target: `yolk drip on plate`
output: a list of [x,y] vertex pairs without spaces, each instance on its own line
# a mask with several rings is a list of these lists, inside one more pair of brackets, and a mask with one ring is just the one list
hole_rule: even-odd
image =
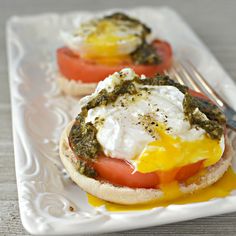
[[[206,188],[195,193],[182,196],[179,190],[178,186],[179,185],[175,182],[161,187],[164,193],[164,196],[162,201],[152,203],[136,205],[122,205],[108,202],[100,199],[89,194],[87,194],[89,204],[95,207],[105,206],[108,211],[118,212],[127,211],[142,210],[146,210],[151,209],[157,207],[165,207],[169,205],[174,204],[180,205],[200,202],[204,202],[214,198],[222,198],[227,196],[234,190],[236,190],[236,175],[231,167],[228,170],[220,180],[214,184]],[[172,200],[170,198],[177,198],[178,199]]]
[[201,139],[190,141],[183,140],[179,137],[175,137],[167,133],[161,124],[157,129],[160,138],[150,143],[146,146],[141,154],[135,161],[137,165],[137,170],[143,173],[147,173],[155,171],[167,171],[172,169],[194,163],[204,159],[204,167],[206,167],[214,164],[221,158],[223,151],[220,146],[220,141],[212,139],[206,135]]

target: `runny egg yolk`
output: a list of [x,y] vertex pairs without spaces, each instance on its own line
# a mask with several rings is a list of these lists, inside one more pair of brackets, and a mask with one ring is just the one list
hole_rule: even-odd
[[135,161],[137,165],[137,170],[142,173],[147,173],[157,171],[167,171],[172,169],[194,163],[204,159],[204,167],[206,167],[215,164],[221,157],[223,152],[220,146],[219,140],[214,140],[206,135],[201,139],[196,140],[192,141],[188,141],[184,140],[179,137],[173,136],[165,132],[164,126],[160,125],[157,129],[160,138],[159,139],[149,143],[144,149],[139,157]]
[[82,57],[88,59],[96,59],[105,64],[109,63],[105,60],[107,56],[112,59],[112,63],[116,63],[118,61],[125,61],[130,60],[129,53],[137,48],[137,47],[141,42],[140,37],[138,33],[136,34],[127,27],[122,27],[114,22],[110,20],[102,20],[97,23],[95,31],[88,34],[84,41],[84,53],[82,53]]

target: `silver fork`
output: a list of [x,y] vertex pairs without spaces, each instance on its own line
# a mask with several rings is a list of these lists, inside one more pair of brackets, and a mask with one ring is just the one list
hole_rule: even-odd
[[236,131],[236,112],[210,85],[192,63],[189,61],[180,62],[175,60],[172,67],[169,71],[165,71],[165,74],[170,75],[170,77],[174,78],[181,84],[186,85],[192,89],[196,91],[207,95],[211,100],[215,102],[224,113],[226,117],[227,126],[233,130]]

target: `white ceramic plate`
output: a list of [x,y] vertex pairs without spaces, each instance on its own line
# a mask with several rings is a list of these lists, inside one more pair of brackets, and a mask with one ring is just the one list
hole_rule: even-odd
[[[7,37],[13,125],[16,171],[21,219],[26,230],[33,234],[55,234],[98,233],[132,229],[164,224],[235,211],[236,207],[236,192],[223,199],[215,199],[207,202],[182,205],[174,205],[143,211],[120,213],[107,212],[104,207],[96,208],[91,207],[87,202],[86,194],[73,183],[65,172],[58,155],[58,145],[59,137],[64,127],[77,114],[73,109],[78,101],[74,99],[60,94],[56,81],[55,51],[62,43],[59,37],[59,30],[63,29],[67,30],[71,29],[81,21],[95,15],[93,13],[79,12],[62,15],[54,14],[46,14],[34,16],[12,17],[7,24]],[[172,10],[168,8],[149,8],[143,7],[127,11],[127,13],[139,18],[152,27],[155,35],[170,42],[174,50],[175,56],[181,58],[189,58],[217,90],[236,108],[235,95],[236,88],[232,81],[212,55],[204,45],[180,17]],[[74,207],[74,212],[70,211],[70,206]],[[103,15],[104,11],[97,14]]]

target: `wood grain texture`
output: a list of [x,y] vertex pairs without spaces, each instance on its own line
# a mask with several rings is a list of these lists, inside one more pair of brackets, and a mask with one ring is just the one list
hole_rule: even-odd
[[[55,0],[42,0],[38,1],[26,0],[0,0],[0,104],[0,235],[29,235],[23,228],[20,219],[18,207],[17,191],[14,167],[14,156],[12,140],[11,115],[10,106],[7,65],[5,35],[5,23],[8,18],[13,15],[36,14],[46,12],[64,12],[78,10],[98,10],[116,7],[126,8],[145,5],[154,6],[168,5],[172,7],[183,16],[188,23],[210,49],[232,78],[236,81],[236,29],[235,25],[236,19],[236,1],[232,0],[204,0],[200,1],[188,0],[137,0],[133,1],[121,0],[102,0],[98,1],[88,0],[63,0],[59,1]],[[106,235],[236,235],[236,213],[211,217],[185,222],[156,227],[111,234]]]

